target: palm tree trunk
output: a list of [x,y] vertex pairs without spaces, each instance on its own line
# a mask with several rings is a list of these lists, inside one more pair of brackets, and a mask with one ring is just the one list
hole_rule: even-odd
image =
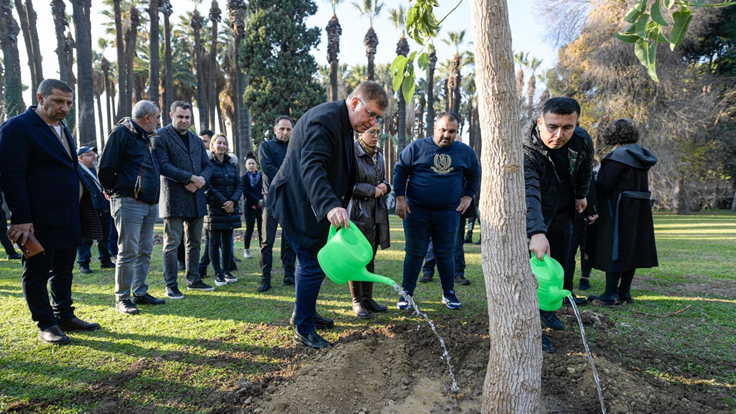
[[434,108],[434,75],[437,59],[435,50],[431,47],[429,55],[429,68],[428,72],[427,95],[427,134],[433,134],[435,113]]
[[100,155],[104,149],[104,143],[105,145],[104,136],[104,125],[102,112],[101,95],[97,95],[96,97],[97,104],[97,108],[99,127],[99,134],[96,138],[97,145]]
[[[105,101],[107,112],[107,128],[108,132],[111,131],[112,127],[111,99],[112,89],[110,84],[111,80],[109,75],[110,65],[109,61],[102,55],[100,66],[103,72],[104,80]],[[104,139],[103,141],[103,147],[104,145]]]
[[330,64],[330,100],[335,102],[338,98],[338,82],[337,82],[339,66],[338,60],[339,46],[339,36],[343,33],[337,17],[334,14],[326,27],[328,41],[327,50],[327,57]]
[[22,90],[21,71],[17,41],[17,37],[20,30],[12,14],[12,5],[9,0],[3,0],[0,4],[0,47],[2,48],[3,60],[5,66],[4,81],[4,93],[5,103],[4,112],[7,119],[24,111],[25,105],[22,95]]
[[73,16],[76,35],[78,78],[78,88],[79,138],[79,142],[87,146],[95,146],[96,140],[96,134],[94,108],[94,92],[93,88],[94,82],[92,71],[92,55],[90,14],[91,0],[72,0]]
[[171,30],[170,17],[173,11],[169,0],[162,0],[162,11],[164,15],[164,35],[165,69],[164,92],[163,106],[162,111],[164,124],[168,125],[171,120],[169,114],[169,108],[173,100],[173,66],[172,49]]
[[21,30],[23,34],[24,42],[26,47],[29,69],[31,73],[31,96],[35,97],[38,86],[34,56],[34,50],[33,50],[28,18],[25,8],[21,0],[14,0],[15,4],[15,8],[18,14]]
[[159,0],[150,0],[148,9],[150,24],[150,32],[149,36],[150,40],[149,55],[149,100],[159,105],[159,79],[160,69],[159,46]]
[[125,106],[120,116],[121,118],[131,116],[133,104],[134,82],[134,59],[136,55],[136,47],[137,31],[140,24],[140,19],[138,10],[131,4],[129,11],[129,22],[125,37],[124,61],[125,63],[125,88],[124,92],[125,102]]
[[1,61],[0,64],[0,124],[4,123],[6,119],[4,107],[5,107],[4,92],[4,77],[3,79],[4,71],[4,67]]
[[[399,96],[398,119],[399,117],[397,137],[398,138],[397,149],[398,153],[402,152],[406,145],[406,103],[402,89],[403,83],[401,88],[398,89]],[[398,55],[407,56],[409,51],[409,46],[405,36],[402,36],[397,44],[396,54]]]
[[426,103],[426,99],[424,94],[421,94],[419,98],[419,105],[417,117],[418,128],[417,129],[417,138],[421,138],[425,137],[424,122],[424,114]]
[[675,189],[674,194],[675,198],[676,214],[681,215],[690,215],[689,202],[688,204],[689,198],[687,192],[686,181],[685,177],[682,173],[677,180]]
[[543,358],[540,348],[540,331],[538,311],[537,282],[531,272],[526,234],[526,209],[523,158],[517,96],[515,90],[513,69],[514,65],[507,1],[471,0],[472,25],[475,50],[475,62],[479,112],[484,140],[482,160],[481,209],[482,261],[486,289],[490,339],[490,350],[483,392],[481,413],[513,413],[536,414],[540,412],[541,379]]
[[118,105],[115,118],[117,120],[124,117],[130,104],[126,99],[127,85],[126,87],[127,79],[126,70],[127,66],[125,62],[125,47],[123,37],[121,5],[121,0],[113,0],[115,23],[116,40],[117,60],[118,69],[117,73],[118,81]]
[[[209,62],[209,73],[208,100],[209,124],[213,129],[218,123],[216,120],[215,115],[217,104],[217,94],[216,81],[217,63],[216,59],[217,55],[217,45],[218,41],[217,30],[217,26],[221,19],[221,11],[217,2],[217,0],[213,0],[212,3],[209,16],[212,23],[212,35]],[[224,133],[226,131],[222,130],[220,131]]]
[[202,51],[200,30],[202,26],[202,20],[199,12],[195,9],[192,15],[191,26],[194,31],[195,43],[194,50],[196,65],[197,91],[197,104],[199,116],[199,126],[198,130],[209,129],[205,93],[205,89],[202,68]]
[[366,54],[368,58],[367,77],[369,81],[373,81],[375,77],[375,65],[374,60],[377,49],[378,41],[377,35],[374,30],[372,26],[370,26],[364,38],[364,43],[366,50]]
[[[37,15],[33,6],[32,0],[26,0],[26,11],[28,19],[31,41],[33,49],[34,65],[36,77],[36,81],[39,85],[44,79],[42,64],[42,58],[37,27]],[[34,92],[32,96],[35,96],[35,89]]]

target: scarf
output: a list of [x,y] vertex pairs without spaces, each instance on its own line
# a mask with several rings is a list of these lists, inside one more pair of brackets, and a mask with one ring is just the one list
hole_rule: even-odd
[[375,157],[377,151],[376,147],[371,147],[364,143],[364,142],[360,136],[359,138],[359,144],[366,154],[370,156],[371,157]]

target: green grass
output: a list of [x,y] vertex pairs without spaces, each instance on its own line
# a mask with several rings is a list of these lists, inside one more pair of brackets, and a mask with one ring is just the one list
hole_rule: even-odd
[[[96,332],[72,334],[72,345],[57,347],[41,344],[22,295],[19,262],[0,261],[0,413],[12,408],[27,412],[76,413],[95,411],[105,399],[126,401],[131,407],[144,406],[157,413],[206,412],[218,407],[219,400],[208,401],[208,395],[236,388],[238,379],[257,380],[263,375],[284,368],[292,358],[288,320],[293,306],[293,289],[280,286],[281,272],[274,272],[274,288],[265,294],[256,293],[259,272],[256,258],[239,263],[238,283],[207,293],[184,292],[186,299],[154,307],[143,307],[141,316],[124,316],[113,311],[114,270],[97,270],[91,275],[76,274],[73,289],[77,316],[100,323],[104,329]],[[683,216],[657,212],[655,222],[660,268],[639,270],[634,282],[635,305],[616,309],[595,309],[617,322],[608,332],[590,329],[589,336],[609,335],[615,344],[637,347],[665,356],[659,360],[632,359],[630,363],[648,373],[684,383],[697,377],[735,390],[736,323],[734,317],[736,274],[731,257],[736,251],[736,214],[720,211]],[[484,316],[487,312],[479,246],[466,244],[467,276],[474,284],[456,289],[464,305],[462,312],[451,312],[441,306],[438,282],[417,288],[418,303],[434,320],[461,323]],[[336,319],[337,328],[324,334],[328,340],[336,341],[349,330],[364,326],[378,326],[389,323],[415,323],[414,319],[393,309],[397,297],[389,286],[376,286],[375,297],[393,310],[363,322],[352,316],[348,287],[324,281],[317,310]],[[392,249],[379,252],[375,271],[400,282],[403,259],[403,232],[400,220],[392,216]],[[152,295],[163,297],[161,245],[156,246],[148,281]],[[603,290],[603,273],[593,272],[591,292],[598,293]],[[690,307],[674,316],[663,316]],[[242,255],[242,243],[235,250]]]

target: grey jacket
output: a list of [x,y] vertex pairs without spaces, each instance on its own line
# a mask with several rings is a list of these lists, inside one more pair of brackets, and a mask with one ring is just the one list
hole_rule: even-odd
[[188,218],[203,217],[207,214],[206,199],[203,188],[193,193],[189,192],[185,187],[192,175],[202,176],[208,183],[212,172],[212,166],[203,143],[199,137],[192,132],[188,130],[189,152],[175,129],[170,125],[159,130],[157,135],[153,140],[154,153],[158,162],[161,174],[161,190],[160,213],[162,218],[175,217],[183,217]]

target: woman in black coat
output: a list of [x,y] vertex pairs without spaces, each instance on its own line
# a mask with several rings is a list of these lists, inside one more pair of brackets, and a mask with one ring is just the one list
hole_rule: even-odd
[[222,247],[223,263],[231,263],[232,251],[233,229],[241,227],[240,216],[238,202],[243,192],[243,185],[241,181],[236,157],[228,155],[228,145],[226,135],[218,134],[212,138],[210,145],[211,152],[210,157],[213,168],[211,177],[205,188],[205,193],[207,200],[208,215],[204,219],[205,228],[210,234],[209,254],[211,263],[215,271],[215,283],[217,287],[238,281],[229,271],[221,269],[220,258],[220,249]]
[[658,266],[648,183],[648,170],[657,163],[657,156],[638,145],[639,132],[631,119],[619,119],[611,123],[601,134],[604,143],[615,148],[602,160],[596,183],[598,198],[599,218],[589,234],[595,241],[593,251],[589,251],[594,269],[606,271],[606,287],[604,294],[588,297],[590,301],[599,301],[608,306],[633,302],[630,291],[633,278],[637,268],[649,268]]
[[257,223],[258,240],[261,240],[262,217],[263,191],[263,182],[261,173],[257,169],[257,164],[255,158],[251,152],[246,157],[246,173],[240,178],[243,184],[244,206],[244,215],[246,223],[246,231],[244,239],[244,257],[248,259],[252,257],[250,250],[251,239],[254,231],[254,227]]

